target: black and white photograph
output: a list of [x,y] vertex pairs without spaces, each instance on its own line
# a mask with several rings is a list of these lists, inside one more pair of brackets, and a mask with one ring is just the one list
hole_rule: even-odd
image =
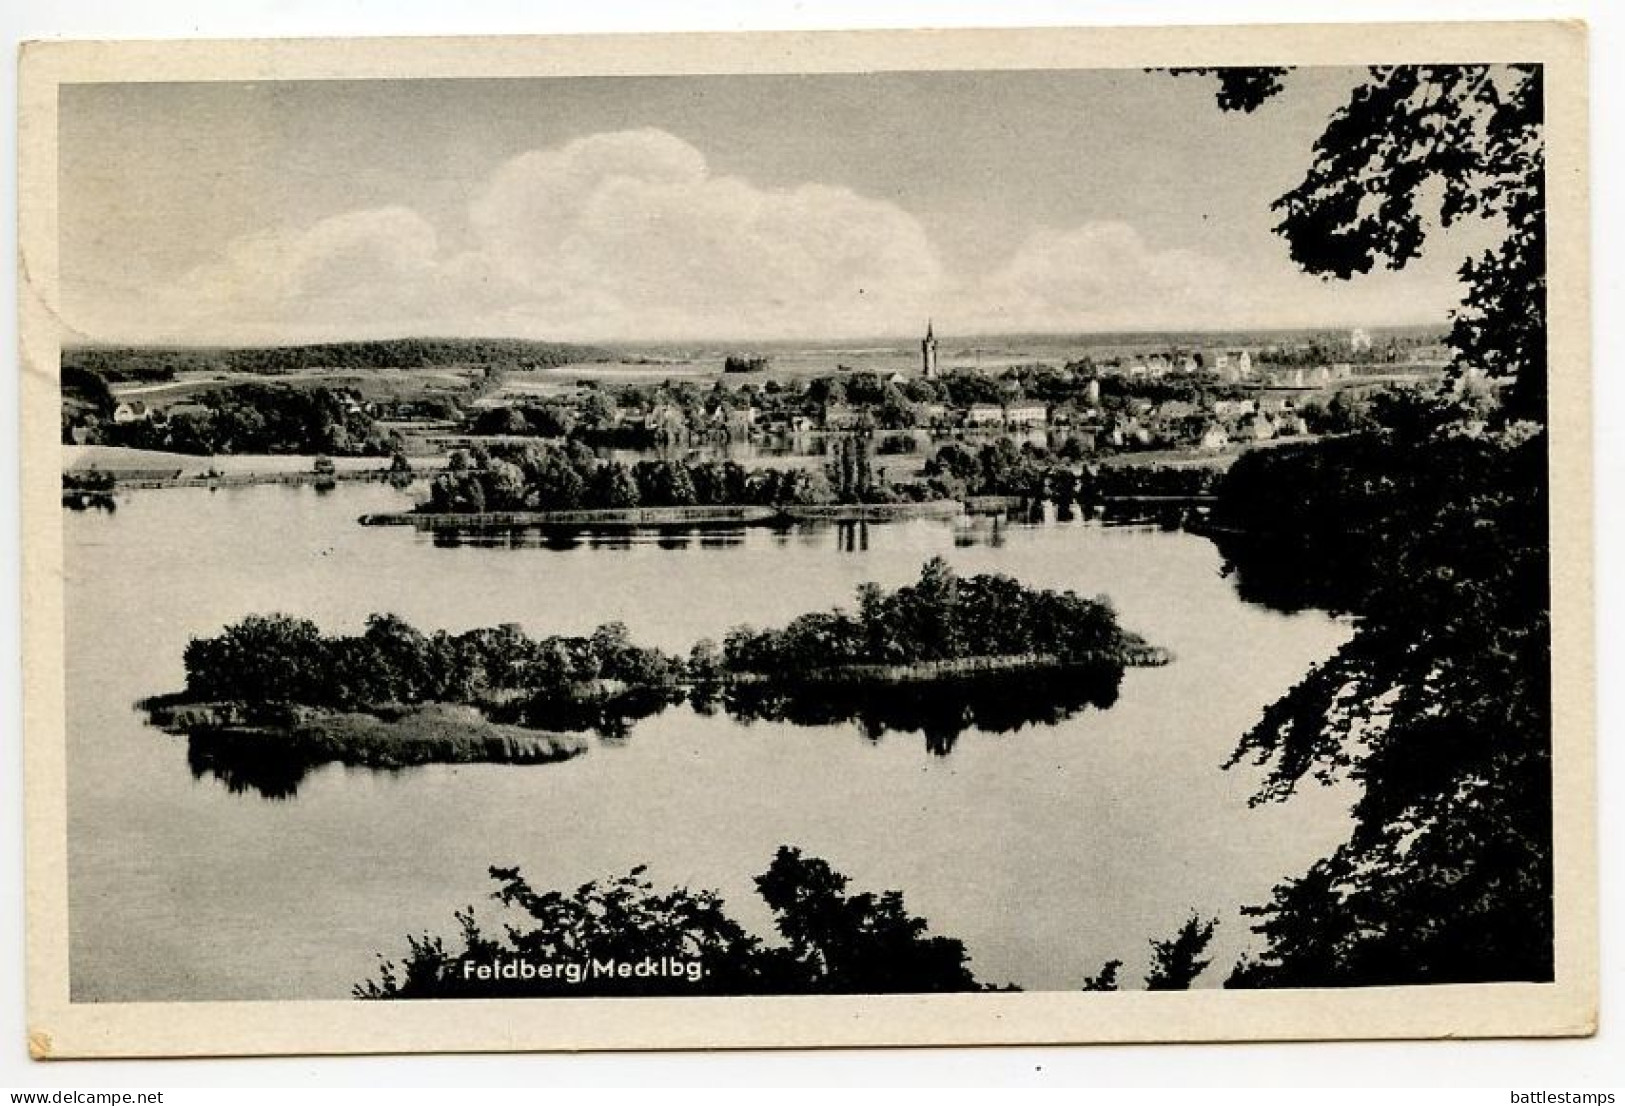
[[1415,32],[905,32],[389,46],[45,45],[21,60],[31,1035],[36,1055],[515,1048],[1590,1034],[1596,1017],[1583,28],[1552,23]]

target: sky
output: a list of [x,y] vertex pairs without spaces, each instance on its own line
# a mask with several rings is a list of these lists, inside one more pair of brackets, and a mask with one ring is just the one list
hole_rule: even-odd
[[502,336],[595,342],[727,339],[818,339],[917,335],[930,317],[940,334],[1333,327],[1444,322],[1460,295],[1455,269],[1494,238],[1492,228],[1463,226],[1435,234],[1419,263],[1342,282],[1301,274],[1274,233],[1270,203],[1303,178],[1316,136],[1362,75],[1357,69],[1298,70],[1285,93],[1253,114],[1219,112],[1210,80],[1130,70],[471,80],[172,83],[64,86],[60,103],[60,236],[63,316],[74,337],[100,342],[275,343],[416,335]]

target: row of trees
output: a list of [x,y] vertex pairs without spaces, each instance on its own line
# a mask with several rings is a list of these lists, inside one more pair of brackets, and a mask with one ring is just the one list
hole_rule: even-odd
[[1016,496],[1032,500],[1048,500],[1066,508],[1075,503],[1096,503],[1111,496],[1187,496],[1212,494],[1220,477],[1217,469],[1150,465],[1111,467],[1078,464],[1061,452],[1028,442],[1019,445],[1005,438],[977,446],[962,442],[944,443],[926,462],[923,471],[929,483],[944,496],[985,495]]
[[1086,600],[1073,593],[1028,588],[1010,576],[984,573],[961,579],[940,556],[926,562],[916,583],[888,591],[871,582],[859,587],[857,611],[836,610],[803,614],[778,631],[739,627],[728,633],[722,647],[722,668],[792,680],[808,670],[844,665],[891,665],[981,657],[1039,654],[1067,661],[1100,661],[1121,667],[1137,658],[1145,643],[1120,628],[1108,598]]
[[111,380],[165,378],[182,371],[229,371],[272,375],[317,369],[343,370],[488,365],[540,367],[609,359],[609,351],[594,347],[521,339],[408,338],[262,347],[118,347],[88,346],[64,348],[61,360],[63,369],[86,369]]
[[325,387],[298,387],[255,384],[235,385],[199,394],[194,400],[169,411],[126,422],[114,421],[115,402],[105,388],[81,393],[99,396],[97,407],[65,422],[64,433],[69,435],[75,425],[86,428],[89,442],[200,455],[251,453],[330,454],[386,456],[402,446],[398,435],[384,432],[370,415],[341,393]]
[[653,507],[818,505],[842,502],[870,502],[896,495],[879,486],[868,463],[866,447],[855,447],[860,453],[843,453],[832,467],[841,483],[834,487],[826,470],[810,468],[746,468],[736,462],[723,460],[645,459],[633,464],[602,458],[578,440],[560,442],[501,443],[453,453],[448,470],[433,481],[424,510],[439,513],[464,513]]
[[440,702],[481,704],[519,698],[568,699],[573,691],[605,680],[645,688],[673,683],[683,675],[682,659],[631,643],[624,624],[608,623],[586,636],[529,637],[516,625],[426,634],[394,615],[372,615],[360,635],[325,636],[312,621],[274,614],[248,616],[217,635],[192,639],[185,648],[186,697],[200,701],[241,701],[251,705],[294,704],[341,710],[363,710],[384,705]]
[[872,582],[859,587],[857,611],[809,612],[778,631],[736,627],[720,647],[708,640],[697,642],[686,659],[633,644],[623,623],[606,623],[587,636],[530,637],[516,625],[426,634],[394,615],[374,614],[359,635],[324,635],[312,621],[281,615],[249,615],[216,635],[192,638],[184,652],[186,699],[356,709],[435,702],[486,704],[512,701],[516,696],[566,698],[571,690],[610,681],[628,687],[669,687],[685,681],[715,687],[737,673],[792,678],[804,671],[840,665],[879,665],[1036,654],[1071,662],[1095,662],[1117,671],[1148,656],[1144,641],[1120,628],[1109,600],[1025,587],[1010,576],[983,574],[961,579],[939,556],[924,564],[918,582],[889,592]]

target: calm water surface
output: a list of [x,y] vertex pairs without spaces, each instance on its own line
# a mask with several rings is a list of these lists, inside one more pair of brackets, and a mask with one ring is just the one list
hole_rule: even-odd
[[[325,495],[305,486],[173,490],[121,496],[116,512],[66,513],[71,991],[78,1002],[342,997],[375,968],[375,952],[400,955],[407,932],[454,933],[452,910],[471,903],[490,919],[488,865],[521,865],[535,886],[571,887],[647,862],[654,882],[720,888],[734,913],[765,932],[771,920],[750,885],[783,842],[827,859],[860,889],[899,889],[935,931],[965,940],[978,978],[1036,989],[1072,989],[1110,957],[1143,969],[1147,937],[1169,933],[1194,909],[1222,915],[1215,965],[1228,965],[1252,940],[1235,911],[1327,851],[1347,833],[1347,793],[1315,790],[1283,806],[1247,809],[1257,771],[1218,766],[1264,706],[1346,639],[1350,628],[1317,613],[1284,616],[1239,602],[1210,543],[1191,535],[1084,523],[969,528],[936,522],[583,542],[559,550],[530,544],[441,547],[409,528],[361,528],[356,515],[406,506],[409,496],[383,485],[343,485]],[[568,764],[435,766],[392,773],[328,766],[311,773],[291,800],[271,800],[190,774],[184,741],[144,725],[136,699],[183,686],[183,645],[253,611],[308,615],[329,631],[357,632],[369,612],[394,611],[427,631],[519,622],[532,633],[581,632],[611,618],[627,622],[636,639],[677,651],[739,623],[780,624],[803,611],[850,603],[860,581],[905,584],[937,553],[965,572],[1001,570],[1032,584],[1111,596],[1125,625],[1177,654],[1168,668],[1129,671],[1112,708],[1006,734],[966,733],[947,757],[929,755],[922,734],[892,733],[871,741],[853,724],[805,728],[669,710]]]

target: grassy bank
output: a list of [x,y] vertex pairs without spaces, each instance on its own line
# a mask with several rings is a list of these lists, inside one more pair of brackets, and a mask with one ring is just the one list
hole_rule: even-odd
[[238,702],[194,703],[169,699],[144,703],[154,722],[167,730],[183,732],[219,753],[246,757],[270,755],[311,765],[335,761],[346,765],[387,768],[427,764],[481,762],[535,764],[562,761],[585,752],[588,743],[582,734],[551,732],[492,722],[477,707],[433,702],[395,711],[371,713],[282,706],[253,708]]

